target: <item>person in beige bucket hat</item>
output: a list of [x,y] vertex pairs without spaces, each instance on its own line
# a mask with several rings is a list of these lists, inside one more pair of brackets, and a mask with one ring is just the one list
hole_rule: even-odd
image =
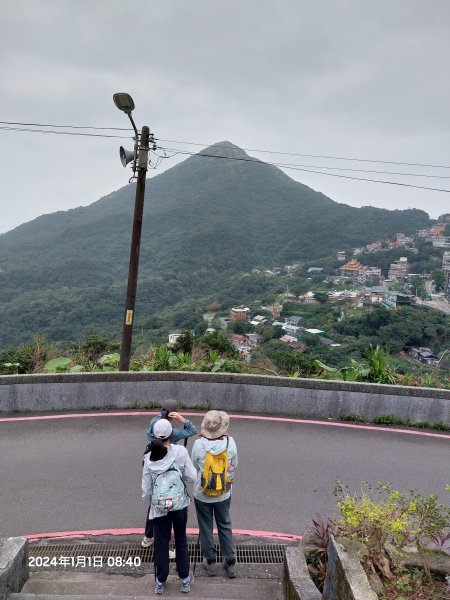
[[199,528],[200,541],[204,568],[209,576],[216,576],[216,555],[213,532],[214,519],[217,527],[221,553],[224,560],[223,565],[230,579],[236,577],[236,556],[230,514],[231,493],[235,470],[238,462],[237,448],[234,439],[227,434],[230,420],[226,411],[212,410],[206,413],[201,424],[201,437],[195,441],[192,451],[192,461],[197,473],[197,477],[194,487],[194,498]]

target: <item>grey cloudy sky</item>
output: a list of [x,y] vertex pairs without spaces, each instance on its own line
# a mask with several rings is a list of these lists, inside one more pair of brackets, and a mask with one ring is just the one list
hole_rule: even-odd
[[[209,0],[134,0],[1,0],[0,41],[1,121],[127,127],[127,118],[114,107],[111,95],[117,91],[129,91],[136,103],[135,117],[139,126],[147,123],[158,138],[210,144],[226,139],[244,148],[450,166],[450,4],[449,0],[285,0],[229,0],[220,3]],[[130,173],[122,168],[118,159],[118,146],[126,140],[29,133],[0,130],[0,233],[40,215],[89,204],[127,183]],[[285,171],[291,176],[338,201],[356,206],[371,205],[393,209],[414,207],[426,210],[434,218],[450,209],[450,194],[341,179],[298,171]],[[450,170],[265,154],[253,151],[249,154],[270,161],[307,165],[439,175],[437,179],[359,172],[338,173],[450,189]],[[161,142],[164,146],[199,151],[200,147]],[[165,160],[156,174],[174,165],[178,157]]]

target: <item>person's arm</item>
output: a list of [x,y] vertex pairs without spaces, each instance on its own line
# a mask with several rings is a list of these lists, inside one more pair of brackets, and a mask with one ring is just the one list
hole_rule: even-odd
[[228,477],[232,480],[234,479],[235,471],[238,464],[238,457],[237,448],[233,438],[229,438],[229,448],[227,453],[228,457]]
[[191,455],[193,465],[197,472],[200,471],[198,452],[198,445],[199,447],[198,441],[195,441],[193,446],[192,453],[192,457]]
[[152,492],[152,479],[150,471],[148,464],[148,461],[144,461],[144,464],[142,476],[142,498],[146,498],[150,499]]
[[161,418],[160,416],[156,416],[152,418],[146,431],[146,435],[148,440],[151,444],[155,439],[154,435],[153,434],[153,429],[155,422]]
[[190,420],[185,419],[180,413],[174,412],[169,413],[169,418],[173,419],[180,422],[183,426],[183,429],[176,429],[177,433],[173,433],[171,437],[172,443],[176,443],[182,439],[186,439],[195,435],[199,432]]
[[183,455],[184,461],[182,471],[183,479],[189,482],[194,483],[197,478],[197,472],[186,449],[182,448],[184,450]]

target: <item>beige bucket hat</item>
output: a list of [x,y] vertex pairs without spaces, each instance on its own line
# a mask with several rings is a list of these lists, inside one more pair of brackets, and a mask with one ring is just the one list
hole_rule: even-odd
[[201,424],[201,435],[208,439],[215,439],[219,438],[225,434],[229,425],[229,416],[225,411],[211,410],[206,413]]

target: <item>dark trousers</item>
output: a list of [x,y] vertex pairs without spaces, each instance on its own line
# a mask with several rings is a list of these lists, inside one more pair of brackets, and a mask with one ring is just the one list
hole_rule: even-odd
[[168,553],[172,527],[174,531],[176,555],[176,561],[177,571],[180,578],[185,580],[189,575],[189,556],[187,539],[186,535],[187,513],[187,507],[177,511],[170,511],[167,515],[153,519],[154,544],[155,562],[155,570],[158,581],[162,583],[166,581],[169,573],[169,558]]
[[149,520],[149,515],[151,507],[151,503],[148,509],[146,522],[145,527],[145,536],[148,538],[153,538],[153,520]]
[[216,561],[216,556],[213,532],[213,518],[217,526],[220,548],[223,559],[228,563],[235,563],[235,547],[232,532],[232,527],[229,509],[230,509],[231,495],[226,501],[206,503],[194,498],[199,528],[202,555],[211,563]]

